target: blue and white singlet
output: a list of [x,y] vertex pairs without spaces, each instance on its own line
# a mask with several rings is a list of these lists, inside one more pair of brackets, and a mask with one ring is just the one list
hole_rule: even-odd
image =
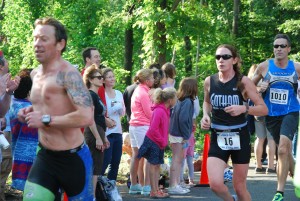
[[297,84],[298,77],[297,73],[295,69],[293,61],[289,60],[287,67],[283,69],[276,66],[273,59],[269,59],[269,68],[267,73],[265,77],[264,76],[264,81],[269,81],[269,87],[266,91],[265,95],[264,100],[269,110],[269,116],[276,116],[285,115],[291,112],[295,112],[299,111],[299,103],[297,99],[297,94],[298,82]]

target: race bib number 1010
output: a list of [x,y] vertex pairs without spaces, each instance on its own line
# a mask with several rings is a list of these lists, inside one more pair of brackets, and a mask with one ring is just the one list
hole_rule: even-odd
[[272,103],[286,105],[288,102],[288,90],[280,89],[271,88],[270,91],[270,102]]

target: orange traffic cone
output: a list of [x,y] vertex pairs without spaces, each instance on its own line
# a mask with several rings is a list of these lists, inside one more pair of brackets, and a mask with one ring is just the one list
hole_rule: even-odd
[[63,200],[64,201],[68,201],[68,198],[66,193],[64,193]]
[[207,163],[208,153],[210,145],[210,138],[209,134],[205,134],[204,145],[203,156],[201,170],[201,174],[199,184],[196,185],[196,187],[209,187],[209,181],[207,171]]

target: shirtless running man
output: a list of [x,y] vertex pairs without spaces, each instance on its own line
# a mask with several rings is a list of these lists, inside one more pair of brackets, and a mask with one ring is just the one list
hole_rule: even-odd
[[39,136],[39,143],[37,157],[31,169],[25,186],[23,200],[46,201],[55,200],[55,194],[62,188],[68,196],[69,200],[80,200],[89,201],[93,200],[92,173],[92,159],[88,148],[84,142],[84,137],[79,129],[92,124],[93,120],[93,112],[92,101],[89,93],[83,82],[79,72],[67,61],[62,58],[62,54],[66,47],[67,41],[66,31],[63,25],[58,21],[52,18],[44,18],[35,20],[35,28],[33,32],[35,57],[41,65],[34,70],[31,75],[33,82],[30,98],[33,106],[20,110],[19,115],[19,119],[28,123],[28,127],[38,128]]

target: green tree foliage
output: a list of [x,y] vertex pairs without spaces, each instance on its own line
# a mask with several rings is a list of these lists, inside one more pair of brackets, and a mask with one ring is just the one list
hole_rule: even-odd
[[[14,73],[20,68],[29,67],[35,67],[37,64],[34,58],[32,48],[32,32],[34,20],[39,17],[52,16],[63,22],[67,26],[69,36],[68,49],[64,56],[72,63],[83,67],[81,55],[82,49],[88,46],[97,46],[100,50],[104,64],[119,70],[124,69],[124,50],[125,31],[128,26],[132,27],[134,39],[132,60],[133,72],[121,72],[133,75],[137,70],[159,60],[159,54],[163,52],[166,61],[174,61],[179,73],[178,79],[186,75],[186,64],[192,64],[192,70],[187,74],[195,74],[195,66],[198,66],[200,81],[207,75],[216,70],[213,57],[215,49],[220,43],[231,43],[237,46],[241,53],[244,63],[244,72],[246,72],[251,64],[260,62],[267,58],[272,57],[271,44],[275,34],[282,31],[290,34],[294,43],[298,45],[299,30],[298,25],[299,0],[286,1],[264,0],[257,1],[249,0],[243,0],[239,2],[238,30],[234,37],[232,36],[234,9],[234,2],[221,0],[210,1],[188,0],[182,1],[158,0],[154,1],[150,0],[114,0],[58,0],[54,1],[6,0],[2,14],[3,18],[1,22],[1,45],[9,59]],[[127,9],[134,4],[135,8],[130,16]],[[200,59],[196,64],[196,53],[198,47]],[[158,31],[158,23],[163,24],[164,29]],[[164,35],[166,39],[164,44],[158,39]],[[299,52],[297,46],[293,53]]]
[[[125,88],[125,75],[133,75],[139,69],[162,59],[166,61],[173,61],[177,68],[177,84],[185,75],[195,75],[196,65],[200,85],[207,75],[216,72],[215,63],[213,55],[217,46],[222,43],[230,43],[236,45],[240,51],[243,61],[243,71],[247,72],[252,63],[258,63],[272,56],[272,41],[275,34],[282,32],[290,34],[294,45],[292,50],[294,54],[298,52],[299,27],[299,0],[283,0],[279,1],[271,0],[239,0],[237,5],[233,1],[217,0],[213,1],[187,0],[154,0],[61,0],[51,1],[41,0],[37,1],[27,0],[5,0],[1,16],[1,47],[5,52],[10,62],[13,75],[21,68],[37,66],[32,49],[32,33],[34,20],[39,17],[52,16],[64,23],[68,30],[68,50],[63,56],[72,63],[83,67],[81,52],[86,46],[97,46],[100,50],[103,63],[115,69],[118,73],[118,80],[120,89]],[[124,70],[125,32],[129,27],[132,32],[133,40],[133,53],[131,57],[132,73]],[[239,7],[234,10],[238,11],[238,28],[233,35],[234,4]],[[128,12],[128,8],[135,6],[130,15]],[[198,49],[198,61],[196,53]],[[163,28],[159,29],[160,24]]]
[[298,0],[280,0],[279,5],[282,7],[283,11],[286,11],[290,13],[289,17],[285,19],[283,23],[279,25],[278,29],[283,32],[291,33],[292,47],[292,52],[294,55],[295,59],[300,59],[300,53],[299,55],[300,46],[299,48],[300,42],[300,31],[299,33],[300,25],[300,16],[299,18],[300,12],[300,1]]
[[30,67],[35,63],[33,52],[32,43],[32,24],[33,20],[30,6],[28,5],[26,1],[18,0],[7,0],[5,5],[5,9],[3,10],[4,20],[1,21],[2,45],[6,56],[10,63],[12,73],[15,74],[17,73],[19,68],[23,68]]

